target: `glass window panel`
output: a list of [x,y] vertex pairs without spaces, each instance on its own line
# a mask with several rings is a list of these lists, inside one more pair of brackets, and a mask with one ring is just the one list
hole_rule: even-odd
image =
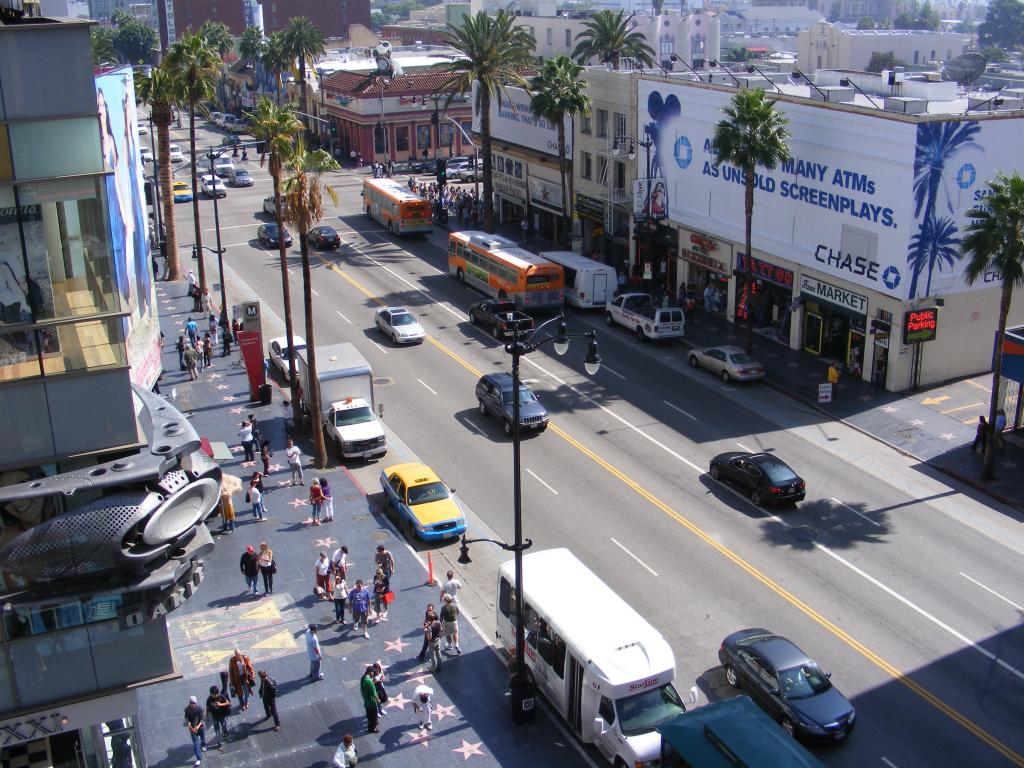
[[39,330],[43,348],[43,367],[46,375],[53,375],[67,372],[127,365],[121,317],[76,322]]
[[[96,672],[96,679],[101,688],[119,687],[127,683],[174,672],[165,622],[161,621],[150,621],[133,628],[120,629],[117,622],[107,622],[88,626]],[[127,665],[123,662],[128,658],[145,660],[142,664]]]
[[34,330],[0,332],[0,381],[10,381],[40,376],[42,372],[38,355],[38,337]]
[[396,152],[408,152],[409,148],[409,126],[400,126],[396,128]]
[[33,121],[9,124],[8,128],[16,180],[103,172],[103,167],[97,118],[86,117],[59,120]]
[[[81,628],[58,633],[52,633],[28,638],[8,644],[18,689],[22,704],[28,706],[78,695],[96,690],[96,681],[86,628]],[[132,657],[126,654],[121,657],[121,666],[125,667],[123,659]]]

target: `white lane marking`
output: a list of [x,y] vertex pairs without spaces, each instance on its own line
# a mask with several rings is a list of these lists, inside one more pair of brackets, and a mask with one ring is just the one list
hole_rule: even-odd
[[316,296],[319,297],[319,293],[314,289],[311,288],[311,293]]
[[669,407],[692,420],[697,420],[697,418],[680,408],[674,405],[670,401],[663,400],[663,403]]
[[420,379],[416,380],[425,388],[434,395],[436,396],[437,392],[435,391],[424,382]]
[[386,355],[389,351],[377,342],[371,339],[369,339],[372,344],[380,351]]
[[294,276],[294,273],[293,268],[288,267],[287,270],[290,275]]
[[606,365],[602,362],[601,370],[611,374],[623,380],[627,379],[625,376],[617,372]]
[[481,436],[486,436],[485,434],[472,420],[464,416],[459,417],[459,419],[472,429],[475,433]]
[[830,500],[872,524],[878,527],[883,527],[881,524],[868,517],[862,513],[856,510],[837,499],[831,496]]
[[[250,227],[254,225],[250,224],[242,224],[244,225],[239,225],[221,226],[220,229],[222,231],[234,229]],[[216,227],[202,229],[203,232],[209,232],[216,231]]]
[[338,314],[346,323],[351,324],[352,321],[350,320],[343,314],[340,311],[336,310],[336,314]]
[[559,495],[558,491],[542,479],[535,473],[531,469],[527,468],[526,471],[529,474],[535,479],[542,485],[555,495]]
[[657,577],[659,575],[638,557],[613,537],[610,540],[624,552],[653,575]]
[[894,763],[888,759],[884,756],[880,756],[883,763],[885,763],[888,768],[898,768],[895,763]]
[[754,451],[742,443],[737,441],[737,445],[743,450],[749,453],[754,453]]
[[979,581],[960,571],[960,575],[993,595],[1007,603],[1019,611],[1024,612],[1024,607],[1007,598],[983,584]]

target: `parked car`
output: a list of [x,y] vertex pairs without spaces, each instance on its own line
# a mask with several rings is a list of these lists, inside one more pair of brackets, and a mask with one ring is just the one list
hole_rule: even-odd
[[475,167],[470,165],[460,168],[456,173],[458,180],[464,182],[483,181],[483,170],[481,166],[477,166]]
[[530,331],[534,326],[534,321],[530,316],[518,310],[514,302],[501,299],[488,299],[472,304],[469,309],[469,316],[471,324],[489,327],[493,336],[500,339],[510,336],[513,328],[517,327],[523,331]]
[[768,453],[726,452],[713,457],[710,462],[710,474],[716,480],[732,484],[749,495],[752,502],[759,506],[770,503],[781,502],[798,502],[804,500],[806,489],[805,481],[801,478],[780,458]]
[[144,163],[153,161],[153,154],[150,148],[144,146],[139,148],[139,153],[141,161]]
[[209,117],[208,122],[214,125],[219,127],[222,123],[223,113],[218,111],[214,111],[209,113]]
[[226,197],[227,192],[223,181],[215,175],[211,174],[206,174],[201,177],[201,191],[209,197]]
[[270,363],[280,371],[286,381],[289,381],[289,360],[292,354],[302,351],[306,348],[306,342],[301,336],[292,335],[292,345],[287,345],[287,340],[284,336],[272,339],[268,346],[268,356]]
[[[273,195],[264,198],[262,205],[264,213],[272,217],[276,215],[276,210],[275,199]],[[283,209],[282,213],[284,213]]]
[[456,180],[460,171],[470,167],[471,161],[466,158],[451,158],[446,163],[446,172],[449,180]]
[[235,168],[232,172],[230,178],[232,185],[236,187],[253,187],[254,181],[249,171],[242,169]]
[[[506,435],[511,435],[513,431],[513,382],[511,373],[490,373],[483,376],[478,380],[475,390],[480,414],[489,415],[501,421]],[[519,394],[520,421],[520,431],[526,430],[542,432],[547,428],[549,421],[549,414],[528,385],[520,383]]]
[[395,344],[406,343],[422,343],[425,338],[425,331],[413,315],[403,307],[384,307],[378,309],[375,314],[375,324],[379,331],[390,338]]
[[718,346],[693,349],[689,354],[688,358],[691,366],[697,368],[703,368],[721,377],[725,382],[736,381],[753,381],[762,379],[765,375],[765,369],[755,358],[740,347],[732,346]]
[[182,151],[179,145],[172,143],[169,146],[169,158],[172,163],[176,163],[183,162],[184,156]]
[[454,495],[455,489],[447,487],[432,469],[421,463],[406,463],[388,467],[381,472],[380,483],[388,503],[397,513],[403,526],[410,535],[428,541],[440,540],[459,536],[466,531],[465,513]]
[[337,249],[341,244],[340,236],[334,228],[329,226],[319,226],[311,229],[307,234],[307,240],[309,244],[318,249]]
[[822,671],[818,665],[790,640],[758,627],[733,632],[722,641],[718,655],[729,684],[748,692],[753,700],[793,736],[840,740],[849,735],[855,726],[856,712],[851,703],[831,683],[830,674]]
[[175,203],[182,202],[188,202],[193,200],[193,192],[189,184],[183,181],[178,180],[173,182],[172,189],[173,199]]
[[[276,223],[268,223],[260,226],[257,233],[257,238],[260,243],[266,247],[271,248],[279,247],[278,230]],[[293,239],[291,233],[285,228],[283,234],[283,240],[286,247],[291,247],[293,243]]]
[[213,159],[213,172],[221,178],[230,177],[234,170],[234,165],[232,159],[227,156],[220,156]]

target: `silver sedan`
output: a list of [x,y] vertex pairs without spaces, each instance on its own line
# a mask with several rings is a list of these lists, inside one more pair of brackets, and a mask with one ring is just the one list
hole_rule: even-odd
[[734,381],[753,381],[762,379],[765,375],[764,367],[752,356],[740,347],[732,346],[717,346],[700,349],[691,350],[688,357],[691,366],[695,368],[704,368],[720,376],[725,382]]
[[407,309],[400,307],[385,307],[377,310],[375,316],[375,323],[380,332],[389,337],[396,344],[422,343],[425,337],[425,332],[414,316]]

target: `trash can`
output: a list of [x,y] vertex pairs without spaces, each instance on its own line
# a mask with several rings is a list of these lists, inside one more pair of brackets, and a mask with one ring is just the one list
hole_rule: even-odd
[[259,398],[260,405],[270,405],[272,401],[272,386],[269,384],[264,384],[259,386],[258,390]]

